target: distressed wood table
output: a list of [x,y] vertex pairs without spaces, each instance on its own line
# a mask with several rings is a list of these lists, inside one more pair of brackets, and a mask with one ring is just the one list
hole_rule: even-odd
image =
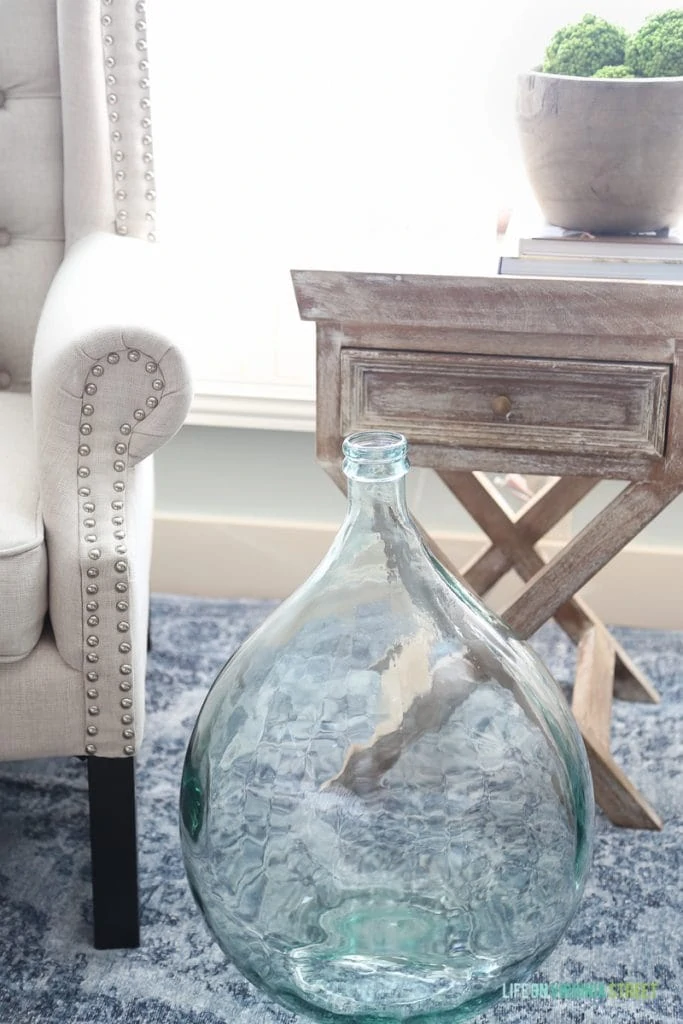
[[[294,271],[293,278],[301,318],[317,323],[317,457],[342,490],[346,486],[340,466],[340,440],[351,431],[382,428],[402,431],[409,439],[411,463],[434,469],[491,540],[481,554],[458,571],[431,540],[435,553],[475,591],[482,596],[512,567],[524,581],[522,592],[503,612],[504,620],[525,639],[552,616],[579,647],[572,707],[588,750],[597,800],[614,823],[630,827],[661,828],[659,816],[618,765],[610,752],[611,697],[657,702],[656,691],[586,603],[574,595],[683,490],[683,287],[675,284],[561,279],[438,277]],[[547,563],[535,544],[604,478],[627,481],[626,487]],[[509,516],[483,472],[491,471],[554,476],[518,514]]]

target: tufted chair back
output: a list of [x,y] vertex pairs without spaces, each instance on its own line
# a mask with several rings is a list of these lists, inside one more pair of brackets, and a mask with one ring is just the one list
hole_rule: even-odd
[[151,146],[145,3],[141,0],[0,0],[0,398],[3,390],[29,392],[33,341],[47,291],[62,261],[66,247],[86,235],[98,230],[153,239],[155,194]]
[[64,233],[62,128],[56,6],[55,0],[0,0],[0,388],[18,391],[29,391],[33,340],[47,290],[63,258]]

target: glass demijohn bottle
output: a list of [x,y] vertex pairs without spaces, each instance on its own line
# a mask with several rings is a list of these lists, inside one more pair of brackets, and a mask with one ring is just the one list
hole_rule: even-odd
[[564,697],[537,656],[429,553],[405,505],[407,443],[400,433],[370,432],[349,436],[343,446],[349,500],[346,518],[330,550],[308,581],[273,612],[225,665],[205,700],[188,747],[181,790],[181,841],[190,887],[214,937],[242,973],[284,1006],[323,1022],[454,1022],[470,1018],[501,996],[503,985],[527,979],[558,942],[577,908],[589,867],[593,824],[592,784],[583,744]]

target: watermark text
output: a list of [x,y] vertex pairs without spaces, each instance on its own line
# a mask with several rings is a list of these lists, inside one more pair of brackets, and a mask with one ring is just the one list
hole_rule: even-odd
[[505,984],[503,988],[503,998],[523,1000],[532,999],[590,1000],[630,1000],[645,1001],[654,999],[658,991],[658,981],[592,981],[588,982],[523,983]]

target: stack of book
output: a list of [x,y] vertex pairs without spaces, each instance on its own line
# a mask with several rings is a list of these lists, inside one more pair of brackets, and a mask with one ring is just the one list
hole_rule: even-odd
[[571,278],[576,277],[671,281],[683,280],[683,231],[679,229],[663,233],[651,233],[617,236],[597,235],[560,228],[542,221],[521,223],[513,214],[503,240],[498,270],[500,275],[523,275]]

